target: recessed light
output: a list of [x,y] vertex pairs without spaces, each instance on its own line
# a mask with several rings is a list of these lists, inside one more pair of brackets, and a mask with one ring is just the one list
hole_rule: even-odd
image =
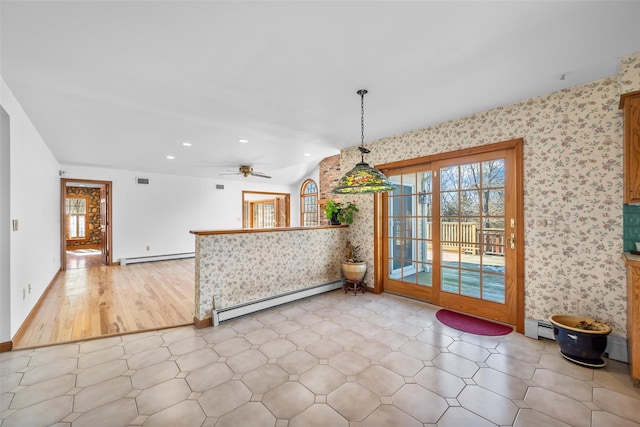
[[175,159],[175,156],[171,155],[167,155],[166,158],[167,159],[171,160]]
[[182,144],[182,146],[189,147],[193,146],[191,145],[193,144],[187,141],[183,141]]
[[239,139],[238,142],[241,143],[245,144],[249,142],[249,140],[245,139]]
[[303,154],[306,158],[307,157],[311,156],[311,153],[305,153]]

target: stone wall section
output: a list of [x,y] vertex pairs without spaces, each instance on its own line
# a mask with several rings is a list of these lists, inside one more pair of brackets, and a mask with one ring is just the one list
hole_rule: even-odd
[[74,187],[71,186],[66,188],[66,192],[67,196],[81,196],[88,197],[87,218],[87,234],[88,238],[84,240],[67,240],[66,243],[67,248],[72,247],[91,247],[100,246],[102,242],[102,237],[100,229],[100,188]]

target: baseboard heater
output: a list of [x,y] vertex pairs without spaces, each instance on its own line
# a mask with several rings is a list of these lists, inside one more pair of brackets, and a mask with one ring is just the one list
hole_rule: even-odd
[[125,266],[129,264],[148,262],[159,261],[171,260],[191,258],[195,258],[195,252],[191,252],[187,253],[181,253],[175,254],[161,255],[142,257],[124,258],[120,258],[120,265]]
[[[525,318],[525,336],[535,339],[544,338],[556,341],[555,340],[553,324],[545,320],[540,320],[528,318]],[[610,359],[628,363],[627,344],[627,339],[613,335],[609,335],[607,341],[607,347],[604,355]]]
[[334,281],[328,282],[323,284],[286,293],[275,296],[249,302],[226,308],[212,310],[213,325],[217,326],[220,322],[276,306],[334,290],[342,287],[342,280],[339,279]]

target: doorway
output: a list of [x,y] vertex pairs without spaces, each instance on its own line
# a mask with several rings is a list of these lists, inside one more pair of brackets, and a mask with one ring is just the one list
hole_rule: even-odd
[[111,181],[103,181],[61,178],[61,270],[84,268],[103,265],[111,266],[112,229],[111,231]]
[[395,185],[395,190],[377,198],[381,238],[374,239],[383,247],[376,249],[376,259],[381,262],[379,289],[429,301],[437,305],[514,325],[520,330],[524,324],[522,151],[522,139],[482,147],[406,161],[380,167]]
[[290,226],[290,193],[284,193],[246,191],[242,190],[243,202],[243,216],[242,220],[243,228],[277,228]]

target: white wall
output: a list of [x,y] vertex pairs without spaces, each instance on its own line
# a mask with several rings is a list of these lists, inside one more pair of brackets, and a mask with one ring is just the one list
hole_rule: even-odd
[[[126,258],[191,252],[195,251],[195,236],[189,233],[190,230],[237,229],[242,227],[242,190],[291,193],[292,207],[299,204],[298,197],[299,189],[285,186],[253,181],[249,178],[245,181],[238,181],[168,175],[111,169],[63,165],[64,177],[68,179],[83,179],[112,181],[112,221],[113,243],[112,261],[117,261],[122,258]],[[135,180],[135,176],[142,176],[150,180],[150,185],[138,185]],[[216,190],[216,184],[224,184],[224,190]]]
[[10,195],[10,134],[9,130],[10,122],[9,117],[5,110],[0,107],[0,225],[1,223],[0,232],[0,344],[11,340],[10,289],[10,211],[9,207]]
[[[9,200],[10,219],[18,219],[19,229],[9,233],[10,238],[10,326],[5,325],[4,316],[0,328],[2,335],[1,341],[5,342],[7,330],[12,337],[54,277],[60,266],[60,232],[58,163],[2,78],[0,78],[0,104],[9,116],[10,130],[10,174],[9,197],[2,195],[2,201]],[[23,289],[27,293],[23,299]],[[27,291],[31,284],[31,293]],[[11,224],[3,224],[4,228]]]

